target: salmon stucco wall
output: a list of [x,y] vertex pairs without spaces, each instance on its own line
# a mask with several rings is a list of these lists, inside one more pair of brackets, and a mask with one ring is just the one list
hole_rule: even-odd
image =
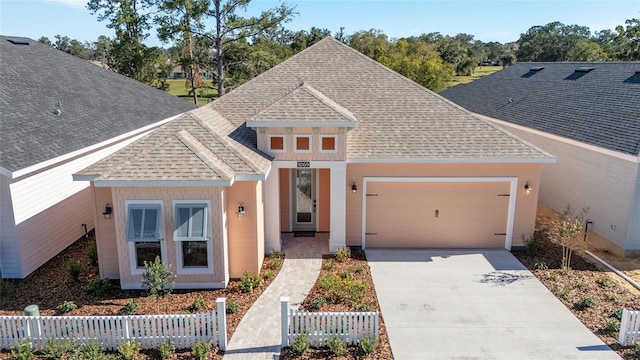
[[[518,184],[512,242],[512,246],[524,246],[524,240],[531,237],[535,229],[535,219],[540,181],[541,164],[357,164],[351,163],[347,165],[346,187],[350,187],[354,181],[361,188],[364,177],[514,177],[518,178]],[[366,195],[363,191],[359,191],[355,194],[347,193],[346,216],[346,244],[352,246],[360,246],[362,241],[362,197]],[[533,190],[527,194],[522,185],[528,181],[533,186]]]
[[118,258],[118,252],[116,236],[116,226],[113,215],[110,219],[105,219],[103,213],[107,204],[113,205],[113,201],[111,188],[103,187],[94,187],[93,182],[91,187],[93,191],[95,203],[94,215],[96,219],[95,229],[97,246],[99,271],[102,278],[119,279],[120,277]]
[[318,169],[318,187],[319,185],[318,194],[319,194],[318,203],[319,210],[318,211],[318,222],[317,231],[322,232],[328,232],[330,229],[330,169]]
[[[231,278],[241,278],[245,271],[250,271],[255,274],[259,273],[264,257],[264,219],[262,197],[262,182],[252,181],[236,181],[231,187],[226,189],[227,207],[227,221],[229,256],[229,272]],[[245,213],[241,218],[236,214],[241,203],[245,209]]]
[[179,243],[173,241],[174,213],[174,200],[210,201],[210,231],[213,256],[213,273],[194,274],[176,274],[176,287],[217,287],[226,286],[228,265],[225,255],[223,212],[225,212],[223,197],[224,187],[120,187],[112,188],[114,220],[116,227],[116,234],[121,284],[123,288],[131,288],[140,284],[140,275],[132,273],[131,266],[129,245],[126,240],[126,200],[152,200],[161,202],[163,214],[160,231],[161,245],[165,252],[166,261],[175,273],[177,273],[177,247]]

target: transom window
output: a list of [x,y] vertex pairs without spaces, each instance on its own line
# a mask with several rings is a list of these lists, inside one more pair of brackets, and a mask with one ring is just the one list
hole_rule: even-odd
[[160,235],[160,220],[161,208],[159,204],[132,204],[128,205],[127,216],[126,238],[130,245],[132,261],[132,270],[143,270],[145,262],[152,262],[157,257],[163,258]]
[[311,152],[311,136],[305,135],[296,135],[294,136],[295,142],[295,151],[298,152]]
[[175,220],[174,237],[178,262],[178,273],[207,273],[211,272],[212,246],[209,236],[208,222],[209,216],[209,207],[208,203],[187,203],[177,202],[175,205],[175,211],[174,216]]
[[333,135],[321,135],[321,147],[320,151],[323,152],[336,152],[337,150],[337,136]]
[[269,135],[268,137],[269,147],[269,151],[272,152],[282,152],[286,151],[285,146],[284,136],[282,135]]

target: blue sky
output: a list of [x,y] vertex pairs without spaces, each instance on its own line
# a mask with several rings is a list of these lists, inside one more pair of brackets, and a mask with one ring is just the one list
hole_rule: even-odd
[[[346,35],[364,29],[378,28],[391,37],[409,36],[432,32],[439,32],[446,35],[454,35],[458,33],[470,33],[478,40],[506,42],[517,40],[522,32],[526,32],[530,27],[556,21],[587,26],[593,31],[614,28],[630,18],[640,18],[640,0],[557,0],[553,1],[509,0],[496,1],[428,0],[399,1],[383,0],[328,1],[320,0],[290,0],[299,14],[287,27],[292,30],[307,30],[314,26],[328,29],[335,33],[343,25]],[[35,39],[45,35],[51,39],[57,34],[84,41],[95,41],[99,35],[114,36],[113,31],[109,29],[85,8],[86,0],[0,0],[0,34],[29,37]],[[253,0],[249,8],[249,15],[256,14],[261,10],[277,5],[279,1],[267,0]],[[153,33],[147,42],[151,45],[160,45]]]

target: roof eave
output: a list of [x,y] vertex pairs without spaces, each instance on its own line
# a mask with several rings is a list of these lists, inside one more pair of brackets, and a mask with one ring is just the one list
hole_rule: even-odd
[[452,163],[460,163],[483,164],[489,163],[493,164],[524,163],[537,163],[548,164],[557,162],[555,157],[475,157],[473,158],[349,158],[346,163],[401,163],[405,164],[410,163],[422,164],[429,163],[445,164]]
[[186,180],[139,180],[141,181],[133,180],[94,180],[94,186],[97,187],[228,187],[234,184],[234,179],[228,180],[192,180],[194,181]]
[[252,128],[286,127],[307,127],[330,128],[340,127],[345,128],[353,128],[358,125],[356,121],[334,121],[330,122],[318,121],[274,121],[252,120],[246,121],[246,126]]

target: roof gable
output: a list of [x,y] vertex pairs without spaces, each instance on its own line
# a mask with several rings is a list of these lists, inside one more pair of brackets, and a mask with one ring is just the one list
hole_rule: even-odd
[[[636,156],[640,155],[640,83],[640,62],[576,62],[572,63],[519,63],[465,85],[458,85],[441,92],[440,94],[473,112],[606,149]],[[534,67],[544,69],[532,71]]]
[[[158,122],[194,108],[194,105],[174,96],[83,60],[30,39],[0,36],[0,102],[2,109],[0,120],[0,167],[13,172],[108,140]],[[9,39],[19,39],[29,45],[14,45]]]

